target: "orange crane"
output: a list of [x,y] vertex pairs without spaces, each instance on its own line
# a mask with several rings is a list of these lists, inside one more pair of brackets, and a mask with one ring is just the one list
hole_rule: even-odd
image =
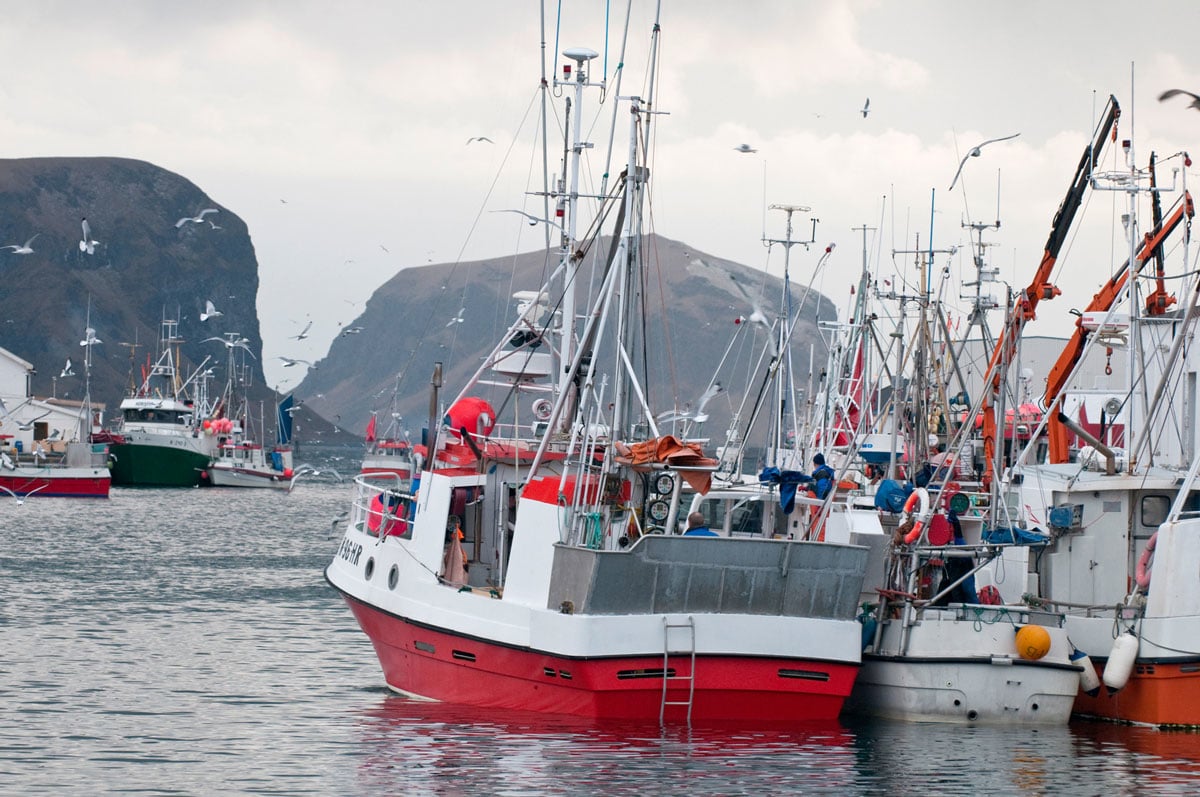
[[[1059,417],[1059,404],[1063,387],[1083,352],[1090,331],[1082,324],[1087,313],[1106,312],[1117,299],[1129,278],[1131,262],[1127,260],[1094,296],[1083,315],[1076,320],[1076,329],[1049,374],[1044,401],[1048,418],[1049,457],[1052,464],[1069,462],[1069,430]],[[1163,242],[1178,226],[1185,217],[1190,221],[1194,214],[1194,207],[1191,195],[1186,190],[1168,219],[1158,224],[1153,231],[1145,235],[1143,244],[1136,256],[1137,263],[1143,263],[1153,256],[1159,259],[1157,289],[1147,298],[1147,310],[1159,315],[1171,304],[1175,303],[1175,297],[1167,295],[1163,287],[1161,254]]]
[[1049,281],[1052,271],[1089,182],[1093,164],[1098,162],[1106,142],[1116,140],[1120,108],[1115,96],[1110,96],[1103,118],[1091,143],[1085,148],[1070,187],[1055,215],[1042,259],[1032,281],[1017,298],[1011,314],[999,336],[985,372],[984,392],[981,410],[984,453],[983,485],[985,489],[991,486],[996,448],[997,425],[996,410],[1003,382],[1003,375],[1016,350],[1016,346],[1024,323],[1035,318],[1038,303],[1061,294],[1061,290]]

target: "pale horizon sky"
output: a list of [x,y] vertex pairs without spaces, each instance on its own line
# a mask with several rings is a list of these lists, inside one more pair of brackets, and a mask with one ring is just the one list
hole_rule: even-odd
[[[540,189],[540,157],[533,152],[540,70],[539,3],[289,2],[212,0],[198,5],[139,0],[100,7],[71,0],[19,3],[6,0],[0,38],[3,157],[116,156],[143,159],[187,178],[248,223],[260,268],[258,305],[268,383],[288,390],[300,379],[278,356],[317,361],[374,290],[404,267],[494,257],[537,248],[541,239],[514,216],[489,210],[535,206],[522,192]],[[1157,102],[1165,88],[1200,91],[1200,3],[1153,3],[1153,16],[1118,2],[997,3],[842,1],[773,3],[663,0],[652,187],[655,231],[713,255],[782,274],[779,248],[768,258],[761,238],[783,236],[783,216],[767,204],[809,205],[812,213],[796,218],[797,235],[808,236],[817,217],[816,247],[793,249],[791,277],[803,285],[826,243],[838,247],[814,285],[843,309],[862,262],[862,225],[877,228],[868,246],[881,276],[910,267],[911,257],[891,252],[928,244],[931,212],[934,248],[962,247],[941,259],[959,283],[973,277],[963,221],[1001,218],[987,255],[1014,287],[1027,285],[1041,256],[1050,224],[1110,92],[1123,106],[1120,138],[1132,138],[1139,167],[1156,151],[1164,184],[1186,149],[1200,154],[1200,113],[1183,98]],[[1063,334],[1126,249],[1113,228],[1125,202],[1113,192],[1093,192],[1060,261],[1062,297],[1044,305],[1030,334]],[[604,53],[604,3],[545,3],[547,49],[585,46]],[[654,3],[634,1],[621,95],[642,93]],[[610,97],[598,112],[593,94],[586,111],[597,167],[607,149]],[[608,75],[617,61],[625,3],[610,8]],[[967,161],[954,191],[947,190],[963,155],[982,140],[1015,134]],[[1122,168],[1120,146],[1111,145],[1105,168]],[[288,340],[312,319],[309,340]],[[0,221],[0,239],[17,235]]]

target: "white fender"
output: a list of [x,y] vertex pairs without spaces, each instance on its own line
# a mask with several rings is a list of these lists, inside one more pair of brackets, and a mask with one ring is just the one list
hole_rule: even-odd
[[1084,652],[1077,649],[1070,656],[1071,662],[1084,668],[1080,675],[1080,690],[1086,694],[1093,697],[1099,693],[1102,683],[1089,656]]
[[1111,696],[1126,685],[1132,672],[1139,646],[1139,639],[1131,631],[1122,634],[1115,640],[1104,669],[1103,682]]

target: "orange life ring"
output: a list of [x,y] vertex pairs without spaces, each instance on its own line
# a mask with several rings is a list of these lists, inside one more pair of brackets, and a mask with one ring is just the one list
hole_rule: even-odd
[[929,505],[929,497],[927,489],[918,487],[908,496],[904,505],[904,515],[902,523],[913,517],[914,510],[916,510],[915,522],[912,529],[905,536],[903,541],[907,544],[911,544],[920,538],[924,525],[924,520],[928,513]]
[[1149,539],[1140,557],[1136,568],[1135,579],[1137,586],[1143,590],[1148,589],[1151,579],[1151,568],[1155,550],[1158,531],[1156,531]]

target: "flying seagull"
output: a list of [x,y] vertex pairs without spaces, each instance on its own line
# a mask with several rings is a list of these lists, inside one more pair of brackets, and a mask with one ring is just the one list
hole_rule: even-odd
[[79,244],[80,251],[85,252],[90,255],[94,254],[95,246],[100,242],[91,238],[91,233],[90,226],[85,216],[82,220],[82,238]]
[[249,340],[243,337],[238,336],[237,333],[227,333],[227,337],[210,337],[202,340],[201,342],[217,341],[223,343],[227,349],[231,349],[235,347],[243,349],[253,358],[257,359],[249,347]]
[[342,337],[353,334],[357,334],[363,331],[363,327],[357,326],[349,327],[342,330],[341,335]]
[[1183,95],[1192,99],[1188,107],[1200,110],[1200,95],[1187,91],[1179,89],[1170,89],[1159,95],[1159,101],[1162,102],[1172,98],[1178,95]]
[[10,489],[1,485],[0,484],[0,489],[14,498],[17,504],[24,504],[24,497],[27,497],[48,486],[49,482],[46,482],[31,490],[27,491],[23,497]]
[[301,359],[295,359],[279,356],[276,358],[284,362],[282,367],[291,367],[299,363],[306,365],[315,370],[315,366],[309,361]]
[[862,115],[865,119],[868,115],[870,106],[870,101],[869,96],[865,101],[863,108],[861,110]]
[[489,212],[507,212],[516,213],[527,218],[530,226],[535,225],[540,222],[562,229],[562,225],[555,221],[544,219],[538,216],[522,211],[514,209],[503,209],[499,210],[494,210]]
[[202,209],[195,217],[185,217],[181,218],[175,223],[175,227],[178,228],[189,222],[198,223],[205,221],[204,216],[210,213],[218,213],[220,209],[212,208]]
[[747,154],[757,152],[757,149],[753,148],[748,144],[744,143],[735,147],[734,150],[738,152]]
[[310,320],[303,330],[298,335],[294,336],[290,336],[290,339],[301,340],[308,338],[308,332],[312,325]]
[[962,160],[948,190],[952,190],[957,181],[968,158],[973,157],[979,157],[981,153],[981,148],[991,143],[1012,139],[1020,135],[1019,131],[1018,133],[1003,137],[987,140],[969,150]]
[[469,144],[476,141],[490,143],[488,144],[494,143],[491,139],[485,136],[470,137],[466,142],[469,146]]
[[13,250],[13,254],[19,254],[23,255],[33,253],[34,250],[31,247],[32,242],[40,235],[40,233],[33,236],[22,245],[9,245],[0,248]]
[[463,323],[464,320],[463,317],[465,311],[465,307],[462,307],[458,312],[457,316],[451,319],[446,325],[448,327],[452,326],[457,323]]
[[64,378],[70,376],[75,376],[75,373],[72,369],[72,364],[69,356],[66,360],[65,366],[60,375],[60,378]]
[[96,337],[96,332],[94,328],[88,327],[85,330],[85,339],[80,342],[80,346],[89,347],[93,345],[102,343],[102,341]]
[[34,424],[39,420],[49,415],[52,412],[48,410],[47,411],[29,420],[18,423],[18,428],[23,431],[28,431],[34,428]]
[[216,309],[214,303],[210,300],[206,300],[206,310],[200,314],[200,319],[202,323],[210,318],[219,317],[223,315],[223,312]]

